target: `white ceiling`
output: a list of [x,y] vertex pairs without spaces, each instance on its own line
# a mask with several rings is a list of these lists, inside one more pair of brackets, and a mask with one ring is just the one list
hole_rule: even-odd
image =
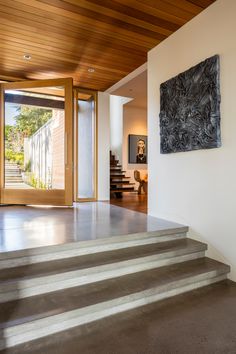
[[126,104],[129,106],[139,107],[140,108],[147,109],[147,70],[146,70],[140,74],[115,90],[109,93],[112,93],[112,95],[118,95],[120,96],[133,98],[133,100]]

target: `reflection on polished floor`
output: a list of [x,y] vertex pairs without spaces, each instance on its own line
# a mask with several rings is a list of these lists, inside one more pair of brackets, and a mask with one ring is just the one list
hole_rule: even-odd
[[135,193],[122,193],[124,194],[122,198],[114,198],[114,197],[110,199],[110,204],[115,205],[132,210],[140,212],[147,214],[147,194],[140,194],[140,196],[137,192]]
[[88,203],[75,204],[73,208],[65,208],[22,206],[5,206],[0,208],[0,252],[10,251],[73,242],[89,240],[149,231],[162,230],[167,228],[172,229],[179,226],[178,224],[159,219],[137,212],[102,202]]

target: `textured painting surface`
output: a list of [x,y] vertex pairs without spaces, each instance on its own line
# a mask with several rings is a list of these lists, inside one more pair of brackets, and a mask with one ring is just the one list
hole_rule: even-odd
[[219,56],[215,55],[173,78],[161,84],[160,89],[161,99],[160,116],[161,153],[168,153],[221,147],[220,124],[220,96],[219,73]]

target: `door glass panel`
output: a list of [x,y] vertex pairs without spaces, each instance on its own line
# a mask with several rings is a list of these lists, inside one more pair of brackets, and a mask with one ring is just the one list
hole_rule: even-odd
[[61,189],[65,189],[65,138],[64,87],[47,87],[45,88],[35,88],[15,90],[7,90],[4,92],[5,112],[5,189],[39,189],[44,190]]
[[94,96],[90,94],[85,94],[79,93],[78,108],[78,172],[78,193],[77,197],[81,199],[88,199],[95,198],[95,103]]

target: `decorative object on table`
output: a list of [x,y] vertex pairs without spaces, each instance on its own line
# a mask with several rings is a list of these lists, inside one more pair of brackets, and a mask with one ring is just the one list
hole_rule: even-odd
[[142,190],[142,187],[144,192],[146,195],[147,193],[147,186],[148,182],[147,181],[147,174],[144,179],[141,178],[140,171],[136,170],[134,172],[134,177],[135,181],[139,183],[138,192],[138,194],[141,194]]
[[148,147],[147,136],[143,135],[129,135],[129,163],[134,164],[147,164],[147,149]]
[[164,154],[174,152],[180,152],[201,149],[217,148],[221,146],[220,119],[220,68],[219,56],[216,55],[203,61],[197,65],[169,80],[161,84],[160,89],[160,117],[161,153]]

